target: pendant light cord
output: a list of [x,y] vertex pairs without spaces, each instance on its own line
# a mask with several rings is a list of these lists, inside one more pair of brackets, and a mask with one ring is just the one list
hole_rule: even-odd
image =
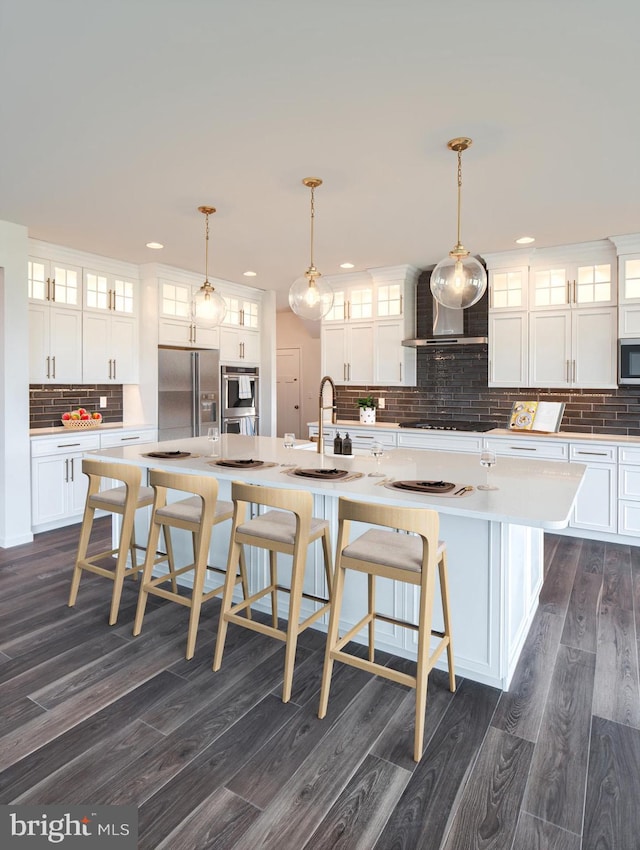
[[457,175],[458,193],[457,226],[457,241],[458,247],[461,243],[461,199],[462,177],[462,150],[457,150],[458,164]]
[[314,193],[314,188],[312,185],[311,189],[310,210],[310,268],[314,268],[314,263],[313,259],[314,251],[314,220],[315,216]]
[[208,260],[209,238],[209,215],[207,212],[206,216],[205,237],[205,284],[208,284]]

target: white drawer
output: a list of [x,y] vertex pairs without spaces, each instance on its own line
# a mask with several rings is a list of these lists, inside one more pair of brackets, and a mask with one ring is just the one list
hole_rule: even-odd
[[634,502],[628,502],[622,500],[618,502],[618,533],[633,536],[640,536],[640,501]]
[[102,432],[100,436],[100,448],[105,448],[116,447],[122,445],[128,445],[134,443],[157,442],[157,433],[155,429],[148,429],[139,431],[119,431],[111,433]]
[[640,465],[640,447],[625,446],[619,446],[619,459],[620,463],[633,465],[634,464]]
[[75,452],[82,452],[100,448],[100,436],[98,433],[90,434],[83,434],[72,431],[67,432],[55,437],[31,439],[31,457],[37,457],[58,454],[67,454]]
[[404,431],[397,436],[398,448],[415,448],[425,450],[448,451],[452,452],[473,453],[481,451],[483,439],[481,435],[475,434],[446,435],[438,434],[410,433]]
[[544,459],[548,460],[567,461],[569,457],[569,444],[552,439],[547,440],[539,439],[521,438],[519,435],[511,439],[485,438],[486,447],[503,456],[515,456]]
[[[354,447],[363,448],[369,448],[375,441],[386,447],[396,447],[396,441],[395,434],[383,431],[377,432],[367,431],[369,432],[348,431]],[[347,432],[346,431],[339,431],[343,439]]]
[[617,449],[615,446],[599,445],[595,444],[591,445],[583,443],[569,444],[569,457],[571,461],[587,463],[608,462],[617,462]]

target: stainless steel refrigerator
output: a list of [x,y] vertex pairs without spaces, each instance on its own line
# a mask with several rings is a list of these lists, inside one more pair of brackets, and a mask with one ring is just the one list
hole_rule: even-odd
[[219,350],[192,350],[160,347],[158,351],[158,429],[160,441],[205,435],[210,425],[219,425]]

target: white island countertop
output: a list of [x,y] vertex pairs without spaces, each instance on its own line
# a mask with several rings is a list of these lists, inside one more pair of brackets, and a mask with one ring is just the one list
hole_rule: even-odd
[[[442,513],[553,530],[566,527],[586,467],[582,464],[500,457],[491,473],[492,481],[500,489],[489,491],[476,490],[474,486],[484,481],[485,473],[476,454],[407,449],[388,449],[382,457],[379,471],[396,480],[443,480],[462,486],[473,486],[474,490],[459,497],[392,490],[380,484],[381,479],[369,475],[375,468],[375,462],[366,451],[348,457],[317,454],[315,443],[297,441],[295,449],[285,450],[279,438],[222,435],[218,447],[220,457],[230,458],[257,459],[277,464],[269,468],[246,469],[229,469],[211,465],[210,445],[204,437],[100,450],[88,453],[149,467],[212,474],[223,480],[237,479],[253,483],[308,490],[318,495],[347,496],[383,504],[388,503],[433,507]],[[336,468],[362,473],[362,477],[349,480],[321,481],[289,475],[283,463],[293,463],[302,468]],[[192,452],[192,457],[179,460],[162,460],[145,457],[149,451],[179,450]]]

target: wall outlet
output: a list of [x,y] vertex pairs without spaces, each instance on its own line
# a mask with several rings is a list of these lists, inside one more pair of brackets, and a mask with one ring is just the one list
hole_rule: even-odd
[[383,409],[385,409],[385,398],[378,398],[378,408]]
[[99,407],[102,408],[106,408],[107,406],[107,397],[105,396],[100,396],[99,401]]

